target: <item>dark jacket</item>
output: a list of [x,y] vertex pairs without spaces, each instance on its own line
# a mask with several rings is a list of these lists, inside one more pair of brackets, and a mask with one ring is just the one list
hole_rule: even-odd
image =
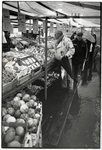
[[85,41],[84,40],[78,41],[77,37],[76,39],[72,40],[73,44],[75,48],[75,52],[73,56],[72,61],[75,63],[82,64],[84,59],[86,58],[87,46]]
[[10,51],[10,48],[15,48],[15,45],[13,45],[11,39],[7,37],[6,38],[7,43],[3,43],[2,46],[2,48],[3,52],[7,52]]

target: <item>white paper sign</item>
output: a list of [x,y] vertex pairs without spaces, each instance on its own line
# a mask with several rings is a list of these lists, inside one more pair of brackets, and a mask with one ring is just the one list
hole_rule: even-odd
[[69,26],[68,27],[70,32],[72,29],[72,24],[70,19],[69,21]]
[[56,25],[57,30],[60,30],[61,28],[60,24],[58,22]]
[[52,21],[50,24],[50,33],[53,33],[54,31],[54,25]]
[[68,29],[68,25],[66,23],[65,25],[65,31],[69,30]]
[[24,33],[26,33],[26,28],[24,23],[19,23],[18,26],[18,30]]
[[38,34],[38,20],[33,20],[33,33]]
[[10,22],[10,15],[9,10],[5,9],[3,9],[3,21],[7,20],[5,21]]
[[10,16],[9,10],[5,9],[3,9],[3,31],[11,31],[11,27]]
[[65,30],[64,24],[62,24],[61,29],[63,33]]
[[31,33],[31,29],[32,29],[30,24],[29,27],[29,33]]
[[43,20],[43,32],[45,32],[45,20]]
[[25,15],[21,14],[18,14],[18,30],[24,33],[26,33],[26,29],[25,22],[26,22]]

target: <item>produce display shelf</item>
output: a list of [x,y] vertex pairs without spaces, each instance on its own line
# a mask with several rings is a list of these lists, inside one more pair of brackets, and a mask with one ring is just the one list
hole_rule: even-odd
[[[45,72],[45,70],[43,67],[42,69],[34,74],[34,76],[33,76],[25,82],[20,85],[16,87],[10,91],[2,95],[2,97],[3,101],[7,101],[8,100],[9,102],[9,98],[10,99],[16,94],[18,94],[16,93],[22,90],[26,87],[27,87],[28,84],[31,83],[44,76]],[[55,60],[53,59],[47,67],[47,72],[51,71],[51,70],[57,66],[54,64]]]

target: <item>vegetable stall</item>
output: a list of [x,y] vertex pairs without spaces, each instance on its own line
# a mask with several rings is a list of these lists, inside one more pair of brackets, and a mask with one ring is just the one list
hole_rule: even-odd
[[[52,42],[54,38],[54,31],[57,29],[55,28],[63,30],[65,34],[69,34],[69,38],[72,33],[72,24],[74,24],[73,33],[76,28],[75,26],[79,27],[82,31],[81,25],[71,20],[73,18],[77,20],[79,18],[86,18],[90,19],[95,18],[96,20],[100,16],[80,16],[79,14],[75,15],[71,14],[71,15],[64,14],[58,11],[52,11],[47,5],[45,8],[45,3],[35,2],[8,2],[4,1],[3,4],[3,31],[9,31],[13,33],[11,37],[12,42],[15,46],[15,48],[11,48],[9,52],[3,52],[2,67],[2,78],[3,76],[2,84],[3,88],[2,89],[2,136],[3,140],[2,145],[4,147],[42,147],[42,128],[41,126],[43,114],[42,113],[42,102],[37,98],[37,94],[42,88],[41,86],[33,85],[33,83],[39,79],[44,79],[44,86],[43,88],[45,92],[45,100],[47,100],[47,94],[48,74],[52,72],[52,76],[54,75],[53,71],[57,68],[58,72],[59,71],[58,67],[55,61],[54,54],[47,50],[47,42]],[[25,91],[25,87],[31,90],[30,94]],[[45,43],[45,48],[40,47],[40,43]],[[99,28],[99,24],[98,26],[93,23],[90,26]],[[14,28],[18,29],[14,36]],[[42,23],[38,26],[38,20]],[[37,7],[41,10],[36,10]],[[50,27],[47,26],[50,22]],[[50,33],[48,37],[49,30]],[[67,29],[69,32],[67,33]],[[5,50],[5,42],[4,45]],[[17,31],[19,34],[18,36]],[[53,26],[56,25],[56,27]]]

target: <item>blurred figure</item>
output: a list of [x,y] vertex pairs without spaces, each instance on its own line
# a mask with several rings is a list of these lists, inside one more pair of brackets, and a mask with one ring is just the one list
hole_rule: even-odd
[[[95,47],[97,42],[96,37],[96,35],[93,31],[92,29],[91,34],[94,38],[95,40],[95,42],[93,43],[89,41],[88,43],[88,39],[87,41],[88,47],[88,52],[89,50],[88,55],[88,80],[90,81],[92,78],[92,70],[95,71],[96,71],[96,69],[94,61],[94,57]],[[89,42],[91,44],[88,44]]]
[[94,59],[93,56],[94,58],[95,47],[97,43],[97,38],[95,33],[92,29],[91,33],[92,35],[95,39],[95,43],[93,43],[92,48],[92,54],[90,56],[92,60],[93,66],[93,71],[96,71],[95,65],[93,59]]
[[93,59],[94,63],[93,61],[95,70],[96,71],[100,74],[101,72],[101,64],[100,66],[101,62],[101,59],[100,61],[101,57],[101,50],[99,45],[98,44],[95,48],[94,53],[94,61]]
[[78,74],[81,75],[82,67],[83,67],[83,63],[86,58],[87,52],[87,47],[86,43],[83,39],[83,37],[82,39],[83,33],[82,32],[78,32],[76,38],[77,39],[72,40],[73,44],[75,48],[75,52],[72,59],[73,68],[74,78],[78,83]]
[[76,38],[76,31],[72,34],[71,39],[72,40]]
[[[55,33],[54,37],[54,41],[51,42],[47,44],[48,49],[50,49],[50,51],[55,53],[55,57],[56,59],[59,63],[61,67],[62,83],[63,81],[62,85],[65,85],[65,88],[67,88],[67,80],[69,80],[69,89],[72,90],[73,90],[74,86],[74,83],[72,69],[72,57],[75,51],[75,49],[71,40],[66,36],[64,36],[62,31],[58,30]],[[66,84],[63,83],[66,82]],[[40,45],[43,46],[45,45]]]
[[4,31],[5,35],[5,38],[7,43],[3,43],[3,52],[7,52],[10,51],[10,48],[15,48],[15,46],[12,42],[10,38],[10,32],[8,31]]
[[[58,50],[58,54],[60,51],[62,56],[61,60],[59,60],[60,65],[62,66],[61,68],[62,82],[62,87],[64,87],[63,85],[66,85],[67,86],[67,79],[69,82],[69,89],[72,90],[73,90],[74,86],[73,76],[72,71],[72,57],[75,51],[74,47],[70,39],[67,37],[63,35],[62,31],[59,31],[59,30],[55,32],[55,48],[54,48],[57,53]],[[59,40],[61,37],[62,35],[62,39],[60,40]],[[65,83],[66,81],[66,84]]]

